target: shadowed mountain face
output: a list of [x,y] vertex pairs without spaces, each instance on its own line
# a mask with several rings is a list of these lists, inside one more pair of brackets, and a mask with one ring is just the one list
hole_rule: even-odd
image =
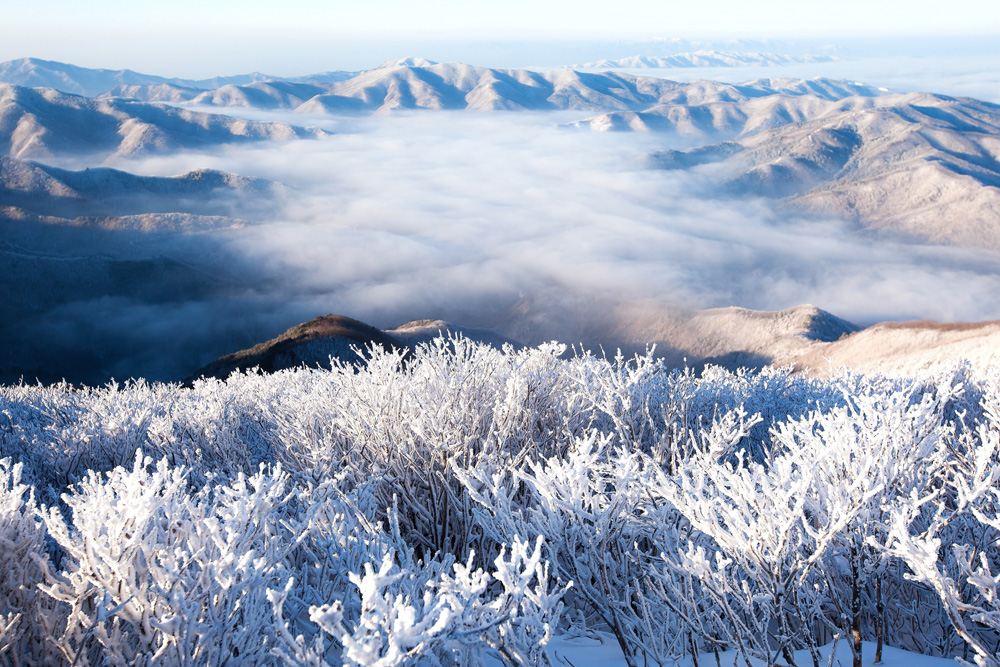
[[[168,257],[174,245],[167,240],[158,251],[122,253],[118,248],[138,239],[118,232],[89,232],[82,236],[73,228],[49,229],[37,243],[21,228],[35,225],[0,220],[4,240],[0,242],[0,313],[0,341],[0,381],[5,383],[40,380],[51,383],[65,378],[75,382],[103,383],[110,377],[127,378],[140,366],[151,378],[177,376],[175,364],[187,355],[197,359],[197,349],[211,343],[212,336],[199,338],[199,329],[179,330],[157,321],[165,313],[188,313],[193,323],[211,311],[198,305],[221,298],[238,299],[242,291],[237,281],[213,271],[207,264],[197,265]],[[216,305],[214,313],[225,312]]]
[[349,317],[327,314],[293,327],[277,337],[249,348],[223,356],[197,371],[188,378],[187,383],[202,377],[226,378],[235,371],[244,372],[254,368],[266,373],[298,367],[330,368],[331,359],[352,364],[365,364],[365,351],[376,345],[387,349],[407,352],[436,338],[458,336],[500,348],[506,345],[521,347],[519,343],[490,330],[464,327],[439,320],[421,320],[404,324],[394,329],[383,331]]
[[924,240],[1000,250],[1000,106],[979,101],[926,94],[915,94],[848,100],[821,110],[818,116],[757,132],[740,139],[684,151],[667,151],[652,154],[652,165],[672,169],[720,161],[730,175],[729,191],[735,194],[785,198],[791,203],[817,212],[856,220],[868,228],[901,233]]
[[194,216],[257,218],[274,211],[288,190],[273,181],[211,170],[199,170],[175,177],[148,177],[108,168],[99,168],[71,171],[33,162],[0,157],[0,205],[8,216],[61,218],[70,224],[75,218],[87,217],[76,224],[106,227],[125,224],[123,218],[167,213]]
[[16,158],[26,158],[53,155],[92,154],[103,156],[163,152],[180,149],[200,149],[230,143],[269,140],[288,140],[322,135],[319,130],[307,130],[276,122],[252,122],[218,115],[198,113],[168,106],[123,100],[96,100],[62,93],[49,89],[36,89],[0,84],[0,154]]
[[358,352],[377,344],[388,349],[403,349],[407,346],[398,339],[380,330],[348,317],[336,315],[324,315],[291,328],[277,337],[244,350],[225,355],[197,371],[187,381],[191,381],[203,377],[213,377],[224,379],[234,372],[258,368],[263,372],[270,373],[285,369],[303,366],[312,367],[329,367],[331,358],[350,363],[362,360]]

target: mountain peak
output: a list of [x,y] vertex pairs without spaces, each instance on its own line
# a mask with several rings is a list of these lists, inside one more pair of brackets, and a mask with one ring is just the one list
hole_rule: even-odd
[[411,56],[396,60],[388,60],[379,65],[374,69],[381,69],[397,67],[429,67],[439,64],[438,62],[429,60],[425,58]]

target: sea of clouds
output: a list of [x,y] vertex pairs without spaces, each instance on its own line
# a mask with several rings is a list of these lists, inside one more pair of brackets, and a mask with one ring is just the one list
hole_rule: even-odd
[[[67,301],[31,319],[19,333],[37,349],[70,351],[38,363],[66,369],[73,349],[104,350],[88,378],[104,375],[180,378],[219,355],[270,338],[290,326],[324,313],[342,313],[384,328],[425,317],[494,328],[530,343],[555,338],[570,342],[600,337],[604,320],[617,304],[640,300],[683,310],[730,306],[772,310],[810,303],[861,325],[900,319],[996,320],[1000,311],[1000,258],[996,254],[875,235],[849,222],[797,212],[766,198],[732,198],[721,193],[727,175],[713,165],[680,172],[653,169],[644,157],[652,151],[679,147],[678,140],[657,133],[597,133],[565,127],[586,113],[470,112],[425,111],[352,118],[227,109],[225,113],[320,127],[332,133],[325,138],[109,161],[106,165],[144,175],[170,176],[205,167],[270,179],[288,186],[275,214],[274,202],[261,202],[261,217],[244,225],[182,237],[130,238],[103,250],[121,259],[158,258],[182,263],[212,289],[189,285],[172,296],[95,295]],[[61,165],[82,169],[80,160],[63,160]]]
[[642,133],[593,133],[560,126],[580,114],[416,112],[364,119],[290,118],[322,126],[335,133],[324,139],[114,162],[113,166],[144,174],[169,175],[204,166],[279,181],[291,188],[281,214],[253,225],[220,231],[210,239],[223,269],[251,283],[268,320],[279,328],[325,312],[341,312],[386,328],[414,318],[439,318],[511,330],[510,314],[527,308],[547,314],[549,326],[528,338],[580,336],[580,309],[641,299],[694,308],[736,305],[758,309],[780,309],[808,302],[861,324],[890,319],[977,320],[995,318],[1000,309],[1000,263],[994,254],[876,236],[850,223],[794,212],[767,198],[729,198],[718,192],[725,176],[710,166],[685,172],[649,169],[643,155],[673,145],[667,136]]

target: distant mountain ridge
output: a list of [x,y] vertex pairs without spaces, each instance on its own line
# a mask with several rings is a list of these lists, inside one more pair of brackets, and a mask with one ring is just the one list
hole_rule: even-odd
[[[598,112],[630,111],[648,113],[657,106],[671,104],[703,104],[709,101],[729,101],[780,94],[792,95],[813,94],[832,100],[854,95],[879,95],[888,92],[854,82],[817,79],[810,82],[793,79],[763,79],[738,85],[707,82],[680,83],[654,77],[642,77],[612,72],[598,73],[563,70],[538,71],[479,67],[460,63],[438,63],[422,58],[411,57],[385,62],[372,69],[359,72],[329,72],[301,77],[270,77],[260,74],[200,80],[170,79],[124,71],[93,70],[31,59],[0,64],[0,80],[23,86],[82,89],[88,87],[74,82],[99,77],[109,85],[94,93],[99,86],[90,86],[90,96],[111,100],[122,98],[136,101],[203,106],[284,109],[307,113],[366,113],[408,109],[529,110],[575,110]],[[38,69],[39,62],[62,74],[51,81],[25,74]]]
[[638,55],[625,58],[601,60],[570,66],[577,69],[617,69],[727,67],[758,66],[782,66],[796,64],[831,62],[837,59],[833,56],[800,55],[754,52],[701,50],[664,56],[648,56]]
[[794,96],[812,94],[831,101],[850,96],[874,96],[889,92],[855,82],[830,80],[764,79],[736,85],[705,81],[682,83],[654,77],[643,77],[614,72],[579,72],[572,70],[531,71],[483,68],[457,63],[414,65],[388,65],[342,81],[301,83],[262,81],[241,85],[228,85],[208,92],[165,85],[119,87],[101,97],[126,96],[134,99],[217,107],[253,107],[265,109],[284,109],[305,113],[378,113],[415,109],[498,110],[579,110],[585,112],[642,112],[662,105],[703,104],[712,101],[734,101],[782,94]]
[[[204,79],[171,78],[135,72],[127,69],[117,70],[86,68],[59,62],[33,58],[23,58],[0,63],[0,81],[22,86],[50,88],[68,93],[94,97],[121,86],[145,86],[166,85],[175,87],[208,90],[227,85],[239,85],[266,80],[273,80],[281,78],[257,72],[240,75],[215,77]],[[295,77],[283,79],[290,81],[328,81],[349,78],[357,72],[325,72],[303,77]]]

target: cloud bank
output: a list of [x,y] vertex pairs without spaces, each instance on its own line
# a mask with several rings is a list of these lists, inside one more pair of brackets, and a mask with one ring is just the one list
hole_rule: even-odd
[[105,364],[118,376],[181,377],[218,355],[252,344],[321,313],[342,313],[386,328],[417,318],[440,318],[472,326],[488,326],[532,343],[554,338],[573,342],[594,335],[612,305],[641,299],[684,309],[735,305],[758,309],[780,309],[808,302],[862,325],[888,319],[982,320],[1000,318],[1000,258],[993,254],[876,237],[845,222],[790,213],[772,200],[726,198],[715,192],[723,179],[709,167],[684,172],[647,169],[642,155],[669,146],[667,137],[647,134],[601,134],[558,128],[558,123],[580,115],[432,112],[322,122],[339,134],[318,140],[116,161],[111,166],[146,175],[170,175],[205,167],[276,180],[291,188],[281,211],[251,225],[202,234],[165,249],[146,242],[142,247],[150,258],[160,253],[220,279],[201,292],[184,291],[158,299],[102,298],[63,304],[35,319],[37,331],[63,332],[65,346],[114,341]]

